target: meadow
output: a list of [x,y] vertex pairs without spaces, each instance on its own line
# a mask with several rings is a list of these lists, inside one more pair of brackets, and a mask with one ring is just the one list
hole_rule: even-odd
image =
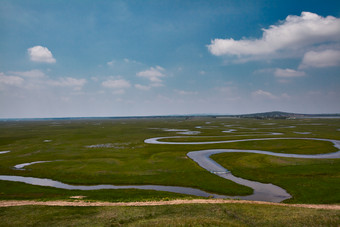
[[281,207],[266,205],[242,204],[187,204],[185,205],[157,206],[143,207],[60,207],[38,206],[27,206],[0,208],[0,226],[161,226],[159,227],[168,226],[283,226],[338,226],[340,219],[340,210],[323,210],[304,208]]
[[[192,187],[213,193],[225,195],[248,195],[252,193],[252,189],[222,178],[203,169],[186,156],[187,152],[206,149],[249,149],[298,154],[314,154],[329,153],[338,151],[330,141],[297,140],[293,138],[316,138],[340,140],[340,119],[312,119],[268,120],[233,118],[195,117],[174,117],[172,118],[119,119],[83,119],[7,121],[0,121],[0,151],[11,151],[0,155],[0,175],[8,175],[45,178],[51,179],[74,185],[95,185],[102,184],[125,185],[160,185]],[[225,153],[212,156],[214,160],[229,170],[236,176],[265,183],[272,183],[285,189],[293,197],[283,203],[340,204],[340,159],[302,159],[277,157],[259,154]],[[35,186],[17,182],[0,181],[0,200],[74,200],[69,197],[82,195],[86,201],[148,201],[198,198],[197,196],[150,190],[124,189],[114,190],[109,189],[88,191],[57,189],[52,187]],[[239,209],[236,213],[228,213],[226,205],[185,205],[187,206],[164,207],[157,213],[154,208],[104,208],[100,211],[96,208],[71,208],[21,207],[0,209],[2,217],[19,212],[43,209],[48,213],[69,214],[80,212],[84,217],[91,213],[103,215],[112,209],[125,213],[130,209],[135,209],[139,216],[131,219],[140,221],[139,217],[159,217],[163,224],[170,218],[164,212],[174,214],[184,209],[188,209],[188,215],[197,212],[200,206],[202,211],[198,217],[205,216],[203,210],[216,209],[218,215],[210,218],[218,225],[227,223],[231,220],[237,226],[251,225],[250,220],[243,222],[238,219],[227,219],[231,215],[237,217],[247,210],[252,209],[251,205],[233,205],[231,209]],[[156,137],[172,137],[174,136],[185,136],[181,138],[169,138],[162,141],[180,141],[184,142],[234,140],[254,138],[292,138],[287,140],[255,141],[197,145],[187,145],[145,144],[144,139]],[[275,208],[279,212],[303,212],[318,219],[311,210],[299,208]],[[36,161],[52,161],[27,166],[23,170],[14,168],[14,165]],[[329,218],[320,218],[327,223],[334,223],[334,217],[339,217],[339,212],[335,210]],[[271,220],[257,220],[257,224],[271,224]],[[274,208],[262,207],[263,212],[269,212]],[[222,223],[219,215],[227,215]],[[196,135],[190,135],[191,131],[200,132]],[[123,217],[116,217],[117,224]],[[286,223],[283,218],[280,222],[282,226]],[[304,223],[313,222],[307,218]]]

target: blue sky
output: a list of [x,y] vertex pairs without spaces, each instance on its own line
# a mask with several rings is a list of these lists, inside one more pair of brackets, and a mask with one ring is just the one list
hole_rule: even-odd
[[195,114],[207,113],[228,114],[249,113],[275,110],[304,113],[340,113],[340,3],[336,1],[216,1],[98,1],[74,0],[36,1],[0,0],[0,118],[37,117],[72,117]]

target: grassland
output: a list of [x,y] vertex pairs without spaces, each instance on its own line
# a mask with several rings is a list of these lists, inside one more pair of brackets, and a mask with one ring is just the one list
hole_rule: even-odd
[[0,226],[338,226],[340,219],[340,210],[322,210],[303,208],[281,207],[269,205],[243,204],[187,204],[185,205],[159,206],[137,207],[60,207],[38,206],[25,206],[0,208],[0,217],[1,221]]
[[[178,136],[177,132],[165,131],[163,129],[185,129],[202,132],[196,137],[168,139],[174,141],[198,141],[280,137],[305,137],[335,139],[340,139],[340,119],[318,119],[272,120],[202,118],[187,119],[183,118],[167,118],[165,119],[100,119],[33,121],[18,121],[0,122],[0,151],[8,150],[12,152],[0,155],[0,175],[15,175],[45,178],[61,181],[65,183],[82,185],[105,184],[125,185],[130,184],[139,185],[150,184],[192,187],[215,193],[230,195],[244,195],[251,194],[251,189],[221,178],[204,170],[186,156],[189,151],[206,149],[223,148],[253,149],[280,152],[305,154],[326,153],[337,151],[331,143],[323,141],[301,140],[283,140],[243,142],[224,144],[196,145],[163,145],[145,144],[144,139],[165,136]],[[233,153],[216,155],[214,158],[237,176],[258,181],[274,183],[286,189],[294,197],[288,202],[301,203],[340,203],[339,187],[340,177],[339,160],[306,160],[281,158],[262,155]],[[163,200],[182,198],[195,198],[195,196],[187,196],[173,193],[136,190],[108,190],[88,191],[66,190],[28,185],[14,182],[0,181],[0,199],[35,199],[54,200],[67,199],[74,195],[85,195],[90,200],[117,201]],[[34,161],[55,161],[28,166],[25,171],[12,169],[14,165]],[[229,129],[237,129],[231,133],[221,132]],[[267,135],[271,132],[282,133],[282,135]],[[305,131],[311,134],[298,134]]]
[[[17,175],[52,179],[71,184],[87,185],[100,184],[150,184],[186,186],[228,195],[248,195],[252,190],[216,176],[201,168],[186,156],[187,152],[196,150],[222,148],[249,149],[263,150],[277,152],[306,154],[327,153],[337,151],[330,142],[306,140],[287,140],[255,141],[219,144],[199,145],[165,145],[145,144],[143,140],[154,137],[179,136],[173,131],[164,131],[164,129],[185,129],[202,132],[197,136],[172,139],[168,141],[207,141],[232,140],[252,138],[304,137],[334,139],[340,140],[340,121],[336,119],[259,120],[240,119],[196,118],[194,119],[173,118],[169,119],[118,119],[27,121],[18,121],[0,122],[0,151],[10,150],[10,153],[0,154],[0,175]],[[66,207],[32,206],[6,207],[0,208],[0,226],[149,226],[338,226],[340,219],[340,210],[323,210],[250,204],[187,204],[185,205],[137,207]],[[340,203],[340,160],[333,159],[315,160],[284,158],[255,154],[230,153],[214,155],[214,159],[238,176],[256,181],[273,183],[287,190],[294,197],[285,203]],[[192,199],[198,197],[172,193],[147,190],[102,190],[90,191],[68,190],[36,186],[16,182],[0,181],[0,200],[61,200],[74,201],[69,197],[82,195],[86,201],[109,201],[113,202],[146,201],[182,199]],[[23,170],[12,169],[14,165],[35,161],[55,161],[28,166]],[[221,132],[230,129],[237,130],[230,133]],[[269,135],[272,131],[283,135]]]

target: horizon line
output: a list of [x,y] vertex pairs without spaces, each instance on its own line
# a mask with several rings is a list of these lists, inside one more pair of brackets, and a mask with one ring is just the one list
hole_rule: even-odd
[[267,112],[248,113],[238,114],[218,114],[214,113],[210,114],[209,113],[203,114],[180,114],[158,115],[137,115],[115,116],[74,116],[70,117],[66,116],[60,117],[0,117],[0,121],[7,120],[36,120],[40,119],[44,120],[57,119],[63,120],[64,119],[92,119],[117,118],[160,118],[165,117],[163,118],[170,117],[216,117],[221,116],[232,117],[242,116],[257,115],[274,113],[278,113],[294,115],[307,116],[321,116],[319,115],[328,116],[340,116],[340,113],[298,113],[279,111],[269,111]]

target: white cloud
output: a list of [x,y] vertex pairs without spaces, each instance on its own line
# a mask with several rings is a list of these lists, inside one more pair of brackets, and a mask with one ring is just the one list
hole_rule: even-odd
[[281,77],[285,78],[298,77],[305,76],[305,72],[299,71],[297,71],[292,69],[286,68],[288,69],[283,69],[277,68],[274,73],[276,77]]
[[102,81],[102,86],[109,88],[129,88],[131,86],[129,82],[127,80],[121,79],[113,80],[115,79],[109,79],[107,80],[103,82]]
[[51,80],[47,81],[47,84],[52,86],[67,87],[72,87],[76,90],[80,90],[85,84],[88,81],[85,79],[78,79],[70,77],[65,77],[67,78],[61,78],[58,80]]
[[108,64],[106,65],[111,66],[115,64],[115,60],[113,60],[106,63]]
[[132,59],[124,58],[124,62],[129,63],[140,65],[143,64],[137,61]]
[[197,95],[198,93],[199,92],[190,91],[178,90],[174,90],[177,94],[182,95]]
[[36,62],[54,63],[56,62],[56,60],[53,56],[51,52],[48,48],[41,46],[33,46],[35,47],[28,48],[28,52],[30,57],[30,60]]
[[126,65],[132,66],[133,65],[141,65],[143,64],[137,61],[132,59],[125,58],[123,59],[114,60],[114,59],[106,63],[109,67],[115,66]]
[[165,74],[162,73],[165,71],[164,68],[163,68],[159,66],[154,67],[150,67],[150,69],[143,71],[137,73],[136,75],[140,77],[143,77],[149,80],[153,83],[157,84],[162,83],[162,80],[159,78],[165,77]]
[[261,90],[259,90],[252,92],[252,94],[251,95],[256,98],[260,98],[273,99],[277,99],[277,96],[276,96],[269,92]]
[[45,77],[45,73],[39,70],[35,69],[35,70],[26,71],[22,71],[10,72],[8,73],[13,74],[19,76],[30,78],[41,78]]
[[231,38],[229,39],[216,39],[212,40],[210,45],[207,46],[210,52],[214,55],[220,56],[223,55],[235,55],[239,57],[248,56],[262,56],[274,54],[278,52],[296,50],[324,43],[336,42],[337,44],[340,40],[340,19],[332,16],[323,17],[313,13],[307,12],[302,12],[300,16],[290,15],[282,22],[278,25],[272,25],[267,29],[263,29],[263,36],[259,39],[249,39],[235,40]]
[[0,75],[0,85],[5,85],[16,86],[20,86],[24,83],[24,79],[18,76],[8,76],[1,72]]
[[76,90],[81,90],[84,85],[87,81],[86,79],[78,79],[70,77],[55,79],[56,80],[51,79],[43,72],[39,70],[32,70],[30,71],[17,71],[9,72],[10,75],[5,75],[4,73],[0,73],[0,84],[2,84],[2,87],[6,85],[9,86],[16,86],[22,89],[34,90],[38,90],[45,89],[49,87],[70,87]]
[[129,81],[122,79],[109,79],[107,80],[102,82],[102,86],[108,88],[114,89],[112,93],[115,94],[123,94],[125,93],[125,89],[131,87],[131,85]]
[[329,50],[319,51],[310,51],[304,54],[304,56],[302,62],[299,67],[299,68],[318,67],[324,67],[339,66],[340,64],[340,51],[328,49]]

